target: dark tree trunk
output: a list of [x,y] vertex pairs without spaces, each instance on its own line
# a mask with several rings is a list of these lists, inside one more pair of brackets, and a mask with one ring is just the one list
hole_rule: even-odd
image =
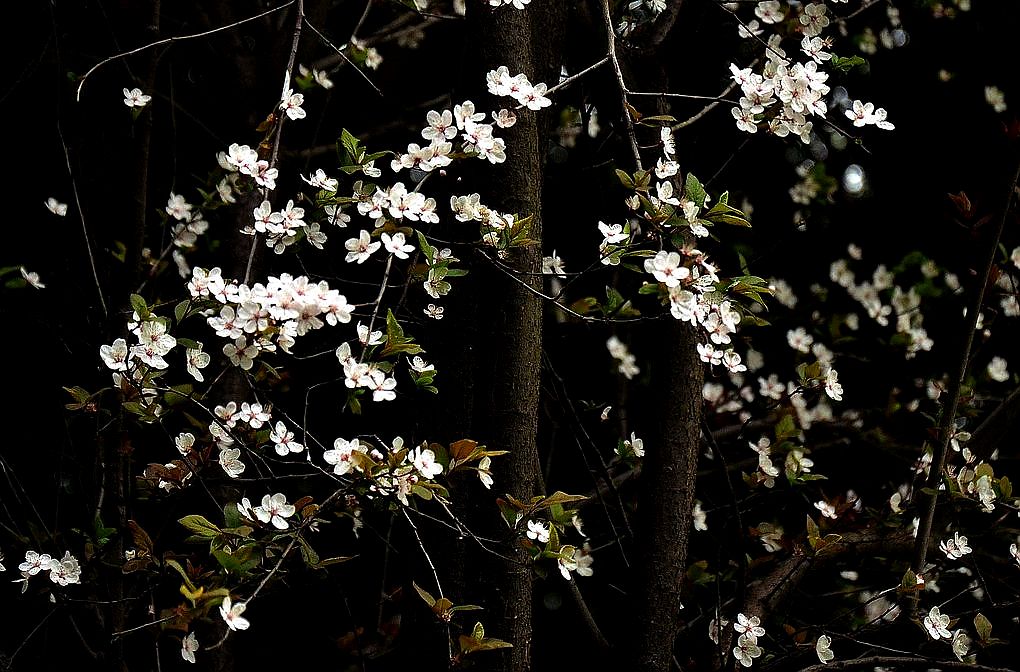
[[695,348],[696,340],[694,330],[688,325],[673,321],[666,329],[667,338],[662,341],[665,353],[653,374],[660,405],[658,412],[659,423],[645,456],[641,479],[637,540],[639,554],[636,571],[639,583],[635,619],[637,629],[634,639],[634,669],[661,672],[670,670],[673,646],[680,610],[680,592],[685,570],[689,535],[691,531],[697,461],[699,451],[703,369]]

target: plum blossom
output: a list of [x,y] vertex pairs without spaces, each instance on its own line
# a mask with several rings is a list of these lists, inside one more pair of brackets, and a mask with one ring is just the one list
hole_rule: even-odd
[[950,559],[959,559],[973,551],[968,544],[968,540],[966,536],[961,536],[958,532],[954,532],[954,536],[941,541],[939,545],[940,550]]
[[275,493],[273,496],[265,495],[262,499],[261,506],[255,507],[252,510],[258,520],[264,523],[270,523],[276,528],[281,530],[289,528],[288,522],[285,519],[294,515],[295,511],[294,505],[287,503],[286,496],[282,493]]
[[541,543],[548,543],[550,536],[548,525],[540,521],[530,520],[527,523],[527,537]]
[[199,650],[199,643],[194,632],[190,632],[183,640],[181,654],[183,659],[188,662],[193,664],[196,663],[195,653]]
[[228,596],[223,599],[219,609],[221,616],[231,631],[246,630],[250,627],[250,622],[242,616],[246,608],[246,604],[243,602],[233,604],[231,598]]
[[817,639],[815,647],[816,654],[822,663],[827,663],[834,658],[834,653],[830,650],[831,643],[831,639],[829,636],[822,634]]
[[138,87],[129,90],[126,88],[123,89],[124,100],[124,104],[130,108],[143,108],[151,101],[152,97],[144,94]]
[[925,628],[930,636],[935,640],[942,639],[951,639],[952,635],[947,628],[952,618],[947,614],[942,614],[938,606],[934,606],[930,610],[927,616],[924,617],[923,622]]

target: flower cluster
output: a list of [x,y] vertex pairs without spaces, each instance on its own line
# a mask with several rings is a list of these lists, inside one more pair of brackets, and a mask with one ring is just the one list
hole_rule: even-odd
[[457,221],[476,221],[480,223],[481,235],[482,242],[503,251],[513,243],[524,231],[521,226],[521,220],[517,220],[514,214],[508,213],[501,213],[486,206],[480,202],[480,195],[476,193],[464,196],[452,196],[450,205]]
[[378,187],[369,198],[355,190],[354,198],[358,200],[357,209],[358,213],[376,221],[376,226],[380,228],[387,219],[429,223],[439,223],[439,218],[436,212],[436,201],[432,198],[427,198],[417,190],[408,191],[401,181],[384,190]]
[[495,70],[489,71],[486,76],[488,91],[494,95],[511,97],[521,105],[536,111],[551,105],[551,100],[546,97],[547,87],[545,83],[532,84],[523,72],[511,77],[507,66],[500,66]]
[[954,532],[954,536],[941,541],[939,545],[940,550],[950,559],[959,559],[973,551],[968,544],[968,540],[966,536],[961,536],[958,532]]
[[512,4],[515,9],[523,10],[532,0],[488,0],[488,4],[493,7],[498,7]]
[[778,36],[772,36],[766,53],[767,61],[761,74],[755,73],[749,68],[740,69],[734,64],[729,65],[733,80],[741,87],[742,95],[738,102],[740,106],[730,109],[738,129],[754,134],[758,129],[758,124],[766,115],[766,109],[778,102],[777,112],[768,119],[768,131],[780,137],[797,136],[806,144],[810,142],[813,123],[808,117],[815,115],[824,117],[827,110],[824,98],[830,90],[826,82],[828,74],[818,70],[818,63],[814,60],[791,64],[780,47]]
[[318,222],[309,223],[304,220],[305,214],[304,208],[296,207],[293,200],[289,200],[282,210],[274,212],[269,201],[265,199],[253,212],[253,225],[242,228],[242,233],[249,235],[262,234],[266,236],[265,241],[266,246],[273,249],[274,253],[281,254],[290,246],[297,242],[302,233],[310,244],[321,250],[327,239],[326,233],[321,232]]
[[231,173],[238,173],[252,177],[257,185],[271,191],[276,188],[276,180],[279,176],[278,169],[270,166],[268,161],[259,158],[258,153],[247,145],[241,145],[234,143],[229,146],[227,152],[220,152],[217,156],[217,161],[222,168]]
[[[421,132],[422,137],[430,141],[429,145],[422,147],[415,143],[409,144],[406,154],[397,153],[391,163],[391,167],[396,173],[405,168],[428,172],[451,164],[450,154],[453,150],[452,140],[460,133],[461,151],[471,156],[497,164],[506,161],[506,145],[504,139],[495,137],[493,125],[485,122],[486,113],[476,111],[475,104],[468,99],[451,110],[429,111],[426,117],[428,125]],[[499,118],[494,118],[495,123],[504,127]]]
[[[389,369],[377,362],[364,362],[353,356],[349,343],[342,343],[336,351],[336,355],[343,369],[346,387],[350,389],[365,388],[373,392],[373,401],[391,401],[395,399],[397,382],[395,378],[387,375]],[[385,337],[380,330],[369,333],[367,326],[359,324],[358,329],[360,338],[363,346],[381,345],[385,341]]]
[[751,667],[754,659],[762,655],[763,650],[757,646],[758,638],[764,636],[765,632],[764,628],[760,626],[760,619],[756,616],[747,617],[743,613],[739,613],[733,627],[739,635],[736,645],[732,651],[736,659],[743,667]]
[[874,104],[869,102],[865,103],[860,100],[854,100],[850,109],[845,111],[845,116],[852,121],[855,127],[861,127],[867,125],[874,125],[883,130],[894,130],[895,126],[886,120],[887,112],[884,108],[875,108]]
[[196,266],[188,288],[193,298],[211,298],[223,305],[218,314],[207,318],[208,325],[213,328],[218,336],[232,340],[222,348],[233,364],[247,370],[251,368],[254,360],[261,352],[274,352],[277,346],[289,354],[296,338],[324,326],[350,322],[353,308],[338,290],[330,289],[326,280],[314,284],[305,276],[294,277],[284,272],[278,277],[270,276],[266,284],[258,283],[250,286],[223,279],[220,267],[207,271]]
[[80,584],[81,571],[78,561],[67,551],[61,559],[52,558],[49,554],[41,554],[35,551],[29,550],[25,556],[25,562],[19,564],[18,568],[26,582],[30,576],[34,576],[42,572],[48,572],[51,581],[61,586],[66,586],[70,584]]
[[[741,88],[741,97],[731,111],[739,130],[754,134],[761,126],[779,137],[798,136],[804,144],[810,143],[814,124],[810,117],[825,117],[828,109],[825,98],[831,90],[827,84],[828,74],[819,70],[818,66],[832,59],[831,40],[820,35],[830,24],[827,7],[821,2],[803,4],[797,20],[801,51],[809,60],[803,63],[794,62],[781,47],[782,35],[774,34],[768,38],[765,53],[766,61],[760,74],[731,63],[732,78]],[[858,100],[845,113],[855,126],[873,125],[888,130],[895,128],[886,119],[886,110]],[[777,0],[765,0],[755,6],[755,15],[765,24],[784,24],[784,11]],[[741,37],[761,34],[758,20],[741,27]]]
[[323,455],[324,460],[333,467],[333,472],[339,476],[355,473],[373,479],[368,491],[396,498],[403,505],[408,505],[408,495],[418,486],[429,482],[444,471],[443,465],[439,463],[433,450],[424,443],[412,449],[405,448],[403,438],[397,436],[385,453],[362,442],[356,438],[349,441],[339,438],[335,440],[333,449],[325,451]]
[[194,246],[199,236],[205,233],[209,227],[208,222],[204,220],[201,212],[194,212],[192,204],[188,203],[184,197],[171,192],[166,206],[165,212],[177,222],[173,229],[173,244],[178,247],[187,249]]

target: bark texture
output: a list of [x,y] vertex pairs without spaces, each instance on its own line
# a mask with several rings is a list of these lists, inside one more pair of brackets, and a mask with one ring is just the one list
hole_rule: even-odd
[[680,592],[685,570],[695,490],[697,460],[700,444],[701,393],[704,370],[695,349],[696,339],[693,327],[670,320],[663,345],[665,354],[652,376],[660,403],[656,436],[646,452],[641,478],[641,495],[639,499],[637,541],[639,554],[635,573],[639,582],[635,607],[634,664],[632,669],[662,672],[671,669],[672,651],[680,611]]

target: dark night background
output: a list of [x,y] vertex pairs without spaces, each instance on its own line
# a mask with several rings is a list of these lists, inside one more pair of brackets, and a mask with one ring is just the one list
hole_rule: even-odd
[[[210,37],[170,45],[109,63],[88,78],[80,102],[75,101],[76,78],[103,58],[147,43],[149,1],[22,2],[20,18],[6,23],[0,96],[8,136],[4,183],[5,236],[0,248],[0,267],[21,265],[39,273],[47,289],[0,289],[0,323],[8,377],[4,385],[4,476],[0,480],[3,523],[35,519],[29,500],[49,527],[89,527],[96,465],[87,442],[95,421],[65,413],[63,385],[96,389],[109,381],[97,349],[117,336],[124,316],[103,317],[89,267],[80,220],[83,216],[110,313],[126,305],[125,270],[110,252],[136,225],[137,142],[146,115],[151,115],[146,245],[158,251],[168,240],[156,225],[170,190],[194,200],[217,153],[233,142],[256,144],[255,129],[277,100],[293,23],[287,11]],[[867,263],[895,265],[908,251],[919,250],[967,282],[983,251],[984,228],[960,222],[946,194],[966,191],[980,217],[1000,211],[1011,167],[1005,128],[1020,107],[1016,70],[1020,4],[974,0],[972,11],[936,18],[929,3],[899,3],[906,45],[865,56],[868,66],[828,81],[886,109],[897,130],[856,129],[835,109],[828,119],[863,140],[828,152],[825,170],[837,181],[850,163],[865,169],[867,190],[857,198],[837,188],[831,208],[814,208],[804,227],[797,227],[787,190],[798,180],[794,168],[812,152],[798,141],[739,132],[724,105],[676,135],[681,166],[706,181],[712,195],[729,189],[732,204],[753,203],[753,231],[726,231],[714,257],[731,273],[738,263],[728,243],[737,244],[758,276],[787,278],[807,303],[809,283],[828,280],[828,265],[853,242],[863,247]],[[334,74],[335,89],[306,91],[307,120],[285,125],[278,200],[302,187],[296,173],[336,172],[334,153],[301,151],[333,144],[343,127],[365,140],[371,150],[402,147],[416,141],[426,110],[451,106],[449,97],[424,107],[422,103],[478,86],[465,83],[463,22],[437,18],[415,51],[387,41],[377,46],[386,60],[370,75],[385,95],[380,97],[346,66]],[[233,655],[257,669],[319,661],[344,670],[343,638],[364,613],[375,619],[379,579],[345,585],[306,575],[262,601],[259,621]],[[628,159],[618,133],[591,140],[581,132],[574,147],[560,148],[551,132],[544,217],[546,254],[556,249],[571,271],[583,269],[595,252],[597,220],[621,221],[626,212],[608,161]],[[688,0],[662,57],[671,91],[715,96],[728,84],[728,63],[751,61],[751,43],[738,40],[732,17],[709,0]],[[572,399],[599,406],[617,401],[606,372],[605,328],[557,323],[549,312],[546,348]],[[936,335],[936,349],[911,370],[895,354],[839,369],[860,408],[880,404],[893,386],[950,369],[956,352]],[[208,30],[263,10],[266,2],[189,2],[163,2],[159,33],[164,37]],[[53,658],[88,659],[79,641],[97,636],[89,612],[81,610],[81,637],[58,617],[19,654],[17,669],[51,669]],[[552,660],[554,647],[567,647],[569,660],[591,665],[595,652],[579,651],[570,609],[569,596],[538,583],[537,627],[563,627],[564,644],[536,637],[535,661]],[[616,122],[617,93],[606,69],[561,92],[552,106],[595,104],[604,131]],[[22,597],[4,581],[6,622],[0,650],[9,656],[49,608],[38,595]],[[601,57],[583,1],[577,2],[566,34],[566,67],[573,73]],[[362,0],[314,3],[319,25],[339,44],[365,8]],[[404,399],[390,411],[404,436],[427,434],[431,417],[428,402]],[[563,393],[552,381],[543,430],[566,461],[572,449],[561,424]],[[187,500],[143,503],[139,514],[160,521],[150,534],[179,535],[173,521],[188,510]],[[367,36],[411,14],[397,2],[377,2],[361,34]],[[616,591],[593,587],[590,603],[611,625],[627,621]],[[328,253],[308,254],[307,245],[301,260],[311,274],[332,277],[351,272]],[[876,3],[847,24],[851,32],[887,27],[885,3]],[[622,328],[640,362],[657,343],[649,327]],[[120,92],[136,85],[155,98],[134,123]],[[226,242],[215,252],[202,242],[189,261],[207,267],[232,257]],[[235,221],[226,208],[210,214],[210,239],[227,239]],[[308,32],[297,61],[308,65],[333,53]],[[11,580],[20,559],[8,531],[0,529],[0,545]],[[455,337],[442,324],[414,324],[419,342]],[[987,84],[1004,90],[1008,111],[997,115],[983,98]],[[449,193],[462,193],[451,178],[429,184],[443,211]],[[591,483],[556,467],[557,489],[583,489]],[[950,333],[959,321],[949,313],[931,316],[930,333]],[[374,408],[339,433],[353,434],[385,417]],[[702,101],[673,101],[671,114],[682,120],[701,109]],[[354,574],[374,572],[378,548],[350,564]],[[841,461],[845,482],[869,475],[869,465]],[[43,205],[50,195],[70,205],[66,219],[52,216]],[[644,409],[640,388],[631,403],[631,426],[641,427]],[[1003,235],[1006,251],[1020,244],[1020,232],[1012,220]],[[817,311],[849,310],[850,298],[835,296]],[[351,286],[350,301],[371,301],[374,288]],[[164,659],[179,662],[176,639],[163,637]],[[596,292],[611,279],[603,273],[578,284]],[[418,556],[393,560],[409,574],[418,570]],[[156,53],[154,89],[145,88],[150,54]],[[323,397],[312,406],[328,417],[337,401]],[[382,606],[397,611],[412,597],[404,592]],[[609,551],[598,558],[607,573],[620,562]],[[834,49],[841,57],[857,53],[845,37]],[[632,100],[644,113],[655,114],[653,98]],[[81,201],[80,211],[68,175],[65,147]],[[173,267],[162,280],[168,296],[177,279]],[[410,663],[418,654],[407,646],[395,658]],[[145,636],[127,641],[127,648],[152,646]],[[269,269],[292,263],[286,258],[263,260]],[[594,534],[610,534],[591,511]],[[423,296],[416,296],[409,312],[420,317]],[[387,535],[385,527],[364,533],[371,541]],[[456,376],[455,366],[438,363],[443,376]],[[1020,367],[1016,347],[1002,355]],[[268,639],[274,607],[279,629]],[[375,282],[378,268],[356,279]],[[139,607],[133,623],[148,618]],[[329,240],[342,248],[342,233]]]

